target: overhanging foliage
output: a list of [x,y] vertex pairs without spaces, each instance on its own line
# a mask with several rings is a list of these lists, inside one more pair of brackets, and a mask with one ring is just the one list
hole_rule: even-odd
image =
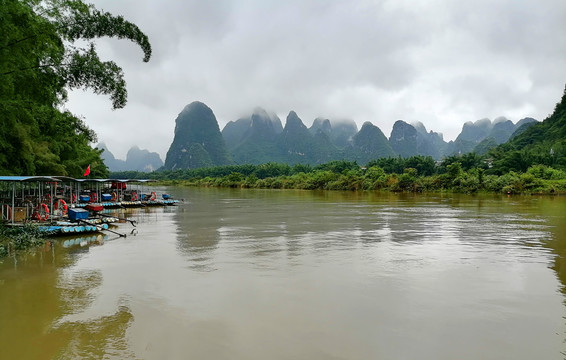
[[30,175],[43,174],[80,176],[89,163],[93,176],[104,176],[109,172],[100,157],[101,151],[91,148],[89,144],[96,141],[96,134],[80,119],[63,108],[69,89],[91,89],[94,93],[109,95],[114,109],[125,107],[127,97],[126,85],[121,67],[111,61],[102,61],[98,56],[94,39],[105,36],[131,40],[139,45],[144,52],[143,61],[148,61],[151,56],[151,47],[147,37],[138,27],[119,16],[113,16],[79,0],[0,0],[0,174],[23,174]]

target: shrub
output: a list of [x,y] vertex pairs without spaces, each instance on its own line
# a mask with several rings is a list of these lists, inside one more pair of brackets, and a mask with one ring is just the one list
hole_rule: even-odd
[[566,179],[566,174],[564,171],[555,169],[544,165],[534,165],[527,170],[527,174],[530,174],[539,179],[550,180],[557,180]]

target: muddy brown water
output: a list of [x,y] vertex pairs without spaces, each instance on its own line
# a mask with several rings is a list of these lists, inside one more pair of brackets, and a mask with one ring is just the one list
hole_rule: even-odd
[[[566,198],[445,195],[403,195],[370,193],[168,188],[173,195],[186,201],[178,206],[129,211],[126,215],[139,221],[136,233],[120,239],[111,234],[77,240],[65,237],[44,248],[0,260],[0,359],[436,359],[563,359],[565,354]],[[132,227],[121,223],[116,231],[129,233]]]

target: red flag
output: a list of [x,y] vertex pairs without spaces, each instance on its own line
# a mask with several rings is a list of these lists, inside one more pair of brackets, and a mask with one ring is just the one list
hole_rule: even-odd
[[84,173],[84,176],[88,176],[90,173],[90,163]]

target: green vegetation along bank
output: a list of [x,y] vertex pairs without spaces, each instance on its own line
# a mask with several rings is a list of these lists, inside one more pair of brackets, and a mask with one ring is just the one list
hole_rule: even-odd
[[418,192],[450,191],[465,193],[488,192],[515,194],[566,194],[566,88],[561,100],[556,106],[552,115],[543,121],[518,132],[511,140],[480,155],[473,153],[445,157],[441,162],[435,162],[432,157],[416,156],[406,158],[398,157],[379,158],[361,166],[355,161],[333,161],[320,165],[267,163],[260,165],[233,165],[193,169],[163,170],[150,173],[129,172],[113,173],[110,177],[125,178],[150,178],[164,181],[164,183],[203,186],[258,188],[318,189],[333,190],[380,190]]
[[[164,171],[151,173],[150,177],[165,185],[244,188],[325,190],[417,192],[446,192],[469,193],[487,192],[509,194],[566,194],[566,172],[546,165],[533,165],[524,172],[511,171],[502,175],[494,174],[493,166],[481,156],[472,153],[461,156],[452,156],[437,164],[432,158],[419,156],[408,158],[384,158],[373,161],[361,168],[356,162],[342,161],[335,161],[314,167],[300,164],[292,166],[287,164],[271,163],[259,165],[236,165],[188,170]],[[19,250],[42,245],[45,239],[37,229],[31,226],[17,229],[0,226],[0,258]],[[147,177],[147,173],[125,172],[112,175],[133,178]]]
[[[370,191],[379,190],[398,192],[436,192],[443,191],[463,193],[489,192],[511,194],[566,194],[566,172],[546,165],[533,165],[523,172],[510,171],[503,174],[498,174],[488,159],[472,153],[459,156],[452,156],[437,164],[431,157],[418,156],[407,158],[384,158],[372,161],[362,167],[355,162],[343,161],[335,161],[314,167],[300,164],[292,166],[286,164],[270,163],[259,165],[236,165],[188,170],[152,172],[149,177],[160,181],[165,185],[180,185],[214,187],[285,189]],[[148,177],[147,173],[126,172],[111,174],[120,177]]]
[[0,224],[0,258],[7,256],[17,251],[25,250],[33,247],[42,246],[45,242],[45,236],[36,226],[30,225],[25,225],[21,227],[8,227]]

